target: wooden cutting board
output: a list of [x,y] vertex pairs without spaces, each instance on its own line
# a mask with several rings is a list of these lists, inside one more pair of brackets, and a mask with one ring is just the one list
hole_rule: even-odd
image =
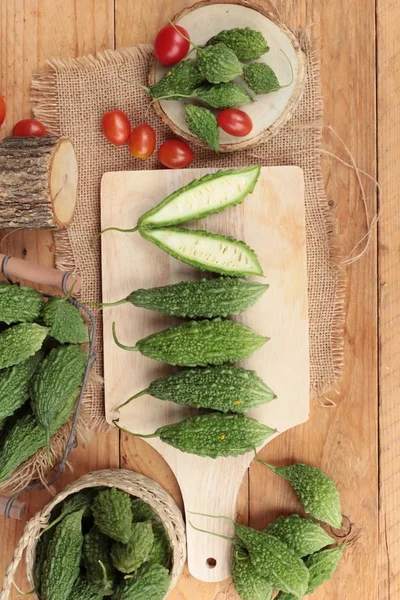
[[[272,339],[242,365],[255,370],[278,396],[276,400],[251,411],[249,415],[282,432],[307,420],[309,411],[309,359],[304,187],[302,170],[296,167],[263,167],[255,191],[240,205],[189,225],[245,240],[257,253],[270,287],[254,307],[235,318]],[[147,387],[152,380],[170,372],[171,368],[133,352],[124,351],[115,345],[111,331],[114,320],[119,339],[124,344],[133,345],[142,337],[176,324],[178,320],[128,305],[104,309],[105,404],[107,421],[111,423],[116,414],[113,409],[134,394]],[[111,231],[102,236],[102,267],[103,301],[110,302],[124,297],[137,288],[159,286],[201,276],[200,272],[172,258],[136,233],[127,234]],[[174,472],[181,488],[186,510],[235,517],[237,493],[247,468],[254,456],[252,452],[240,457],[213,460],[183,453],[156,439],[147,440],[166,460]],[[157,204],[170,193],[211,170],[207,169],[187,169],[106,173],[103,177],[101,195],[101,228],[112,226],[128,228],[136,225],[139,216]],[[230,575],[231,542],[195,531],[189,524],[190,519],[199,527],[232,536],[232,526],[227,522],[187,514],[188,565],[192,575],[203,581],[221,581]],[[120,425],[132,431],[148,434],[164,424],[178,421],[195,412],[191,409],[155,399],[147,395],[132,402],[121,410]]]

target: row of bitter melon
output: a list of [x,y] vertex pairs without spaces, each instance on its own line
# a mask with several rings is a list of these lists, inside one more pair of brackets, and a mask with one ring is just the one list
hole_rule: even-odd
[[53,509],[48,525],[42,532],[38,543],[34,568],[34,584],[41,600],[99,600],[106,597],[122,600],[162,600],[169,587],[172,555],[169,537],[158,515],[141,499],[131,496],[118,488],[87,488],[67,498]]
[[88,341],[88,330],[78,309],[65,298],[54,297],[45,302],[41,294],[32,288],[19,285],[0,283],[0,322],[5,327],[0,334],[0,484],[4,483],[22,463],[46,445],[50,464],[51,462],[50,439],[69,419],[74,409],[86,368],[87,354],[79,345]]

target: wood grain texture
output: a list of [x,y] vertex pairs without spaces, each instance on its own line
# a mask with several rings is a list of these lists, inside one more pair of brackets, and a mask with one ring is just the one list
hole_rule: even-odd
[[[114,6],[112,0],[86,0],[80,3],[72,0],[7,0],[0,2],[0,93],[5,96],[7,104],[7,119],[0,129],[0,138],[10,134],[14,122],[31,116],[29,93],[32,71],[44,65],[45,59],[52,56],[65,57],[75,56],[114,46]],[[112,433],[95,436],[87,446],[82,445],[72,453],[70,463],[73,469],[65,473],[56,484],[56,490],[62,489],[66,484],[91,470],[118,466],[118,434]],[[52,233],[48,231],[17,231],[0,242],[0,251],[49,266],[54,266],[54,247]],[[1,580],[24,526],[24,521],[7,521],[0,516],[1,543],[0,548]],[[45,492],[20,496],[27,504],[27,518],[31,517],[49,501],[49,494]],[[22,568],[16,580],[17,585],[27,590]],[[19,596],[16,588],[12,595],[13,600]]]
[[[343,496],[345,513],[353,520],[356,539],[333,581],[314,593],[315,600],[332,600],[338,598],[372,600],[377,598],[377,470],[376,243],[373,239],[372,248],[366,257],[350,269],[347,294],[346,353],[345,375],[340,396],[332,396],[340,406],[335,410],[325,410],[313,405],[309,423],[280,437],[265,452],[265,458],[282,463],[295,459],[311,461],[327,470],[338,482]],[[399,118],[396,111],[398,91],[398,4],[392,0],[377,0],[378,28],[379,153],[380,177],[384,186],[379,252],[382,284],[387,283],[381,292],[382,352],[380,385],[385,395],[381,403],[381,451],[382,471],[380,560],[379,564],[380,600],[396,600],[399,595],[400,549],[399,538],[398,421],[398,346],[397,337],[399,285],[397,200],[399,175],[397,142]],[[174,14],[191,4],[190,0],[49,0],[6,0],[0,3],[0,60],[1,92],[7,96],[8,122],[0,128],[0,134],[9,133],[13,122],[30,115],[29,86],[32,69],[52,55],[70,57],[114,45],[114,10],[116,47],[153,42],[155,33]],[[375,77],[375,0],[362,0],[326,2],[322,0],[277,0],[276,4],[284,21],[295,29],[312,23],[312,35],[320,55],[326,123],[332,124],[352,150],[358,165],[373,175],[376,166]],[[260,526],[276,517],[281,510],[289,511],[298,508],[288,487],[260,465],[251,467],[250,486],[246,475],[236,510],[241,520],[248,521],[250,509],[253,525]],[[366,231],[356,178],[347,168],[327,162],[325,171],[328,196],[337,209],[343,251],[347,252]],[[141,441],[121,436],[121,466],[135,469],[157,480],[179,501],[179,492],[174,475],[157,452]],[[51,234],[18,232],[3,243],[13,254],[51,265],[54,251]],[[228,581],[223,584],[203,584],[185,574],[170,600],[238,600]],[[85,450],[72,454],[76,477],[89,468],[101,467],[116,459],[115,446],[103,435],[88,448],[87,463],[81,463]],[[22,530],[23,523],[0,521],[2,537],[0,561],[3,569]],[[30,495],[29,514],[33,513],[46,502],[47,493]],[[375,189],[367,186],[369,210],[375,209]],[[344,160],[349,159],[340,146],[334,147]],[[270,4],[264,0],[258,0],[264,7]]]
[[399,249],[400,215],[399,209],[400,191],[399,185],[400,171],[400,152],[399,148],[400,124],[399,80],[400,60],[400,41],[397,25],[400,19],[400,5],[392,0],[377,0],[378,63],[378,126],[379,179],[381,186],[379,236],[380,337],[379,383],[380,387],[380,417],[379,422],[380,480],[379,593],[378,600],[393,600],[400,597],[400,429],[400,380],[399,357],[400,333],[400,272]]

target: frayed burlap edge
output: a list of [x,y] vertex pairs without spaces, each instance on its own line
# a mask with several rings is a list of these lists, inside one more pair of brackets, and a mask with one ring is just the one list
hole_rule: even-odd
[[[316,113],[315,122],[309,126],[317,132],[316,148],[319,155],[315,169],[316,183],[315,190],[326,227],[329,249],[330,262],[336,277],[336,287],[334,311],[331,327],[331,338],[333,377],[319,385],[312,385],[310,392],[313,399],[326,406],[320,399],[333,391],[338,392],[338,386],[344,369],[344,341],[343,332],[345,317],[346,270],[341,264],[343,257],[339,242],[335,212],[329,206],[325,191],[320,157],[323,147],[322,133],[323,125],[323,102],[320,84],[320,63],[318,54],[312,50],[309,32],[307,28],[297,34],[302,48],[306,51],[309,58],[308,62],[311,67],[307,76],[313,79],[316,101]],[[47,70],[37,72],[33,77],[31,99],[34,105],[34,116],[43,122],[50,133],[60,134],[60,124],[57,85],[57,73],[61,72],[100,68],[108,64],[120,65],[133,59],[138,59],[149,51],[149,45],[140,45],[135,47],[118,50],[106,50],[95,55],[64,60],[52,59],[47,61]],[[76,271],[76,263],[67,230],[55,232],[56,265],[63,270]],[[91,417],[87,425],[92,429],[98,431],[105,431],[110,428],[103,417]],[[85,396],[85,401],[90,402],[90,391]],[[286,127],[290,129],[290,122]]]

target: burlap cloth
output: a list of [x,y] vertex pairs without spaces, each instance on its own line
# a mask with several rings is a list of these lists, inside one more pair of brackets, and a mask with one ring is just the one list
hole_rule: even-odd
[[[144,91],[125,82],[134,81],[146,84],[153,48],[147,44],[66,61],[55,59],[48,62],[47,68],[37,73],[32,84],[32,98],[35,117],[45,124],[49,133],[69,136],[72,140],[77,154],[79,167],[79,193],[76,214],[70,229],[55,234],[57,264],[60,268],[78,271],[82,277],[81,299],[86,302],[101,300],[101,262],[100,249],[93,250],[91,242],[100,229],[100,184],[102,174],[109,171],[153,169],[161,168],[156,153],[146,161],[134,159],[125,147],[116,147],[107,142],[101,130],[101,116],[108,110],[118,108],[127,113],[133,126],[147,121],[156,130],[158,145],[171,136],[170,131],[149,106],[149,101]],[[305,189],[309,300],[311,392],[315,395],[323,394],[334,387],[340,375],[343,359],[342,340],[344,277],[339,265],[334,217],[324,192],[320,161],[321,139],[323,121],[318,62],[312,51],[308,36],[299,34],[299,39],[307,58],[307,82],[303,97],[291,121],[271,140],[253,149],[237,153],[217,155],[212,151],[196,148],[193,167],[236,167],[260,162],[264,165],[299,165],[304,171]],[[89,427],[96,429],[105,428],[103,390],[99,387],[90,387],[86,404],[89,415]],[[100,336],[97,343],[97,372],[102,374],[102,341]]]

